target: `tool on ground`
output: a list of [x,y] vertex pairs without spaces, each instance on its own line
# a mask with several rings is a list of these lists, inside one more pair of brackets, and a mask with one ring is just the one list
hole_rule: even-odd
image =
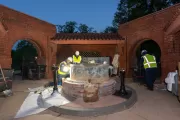
[[7,96],[11,96],[13,94],[12,90],[8,87],[7,82],[4,75],[3,71],[1,67],[1,66],[0,64],[0,68],[3,79],[6,86],[5,90],[3,92],[4,95]]

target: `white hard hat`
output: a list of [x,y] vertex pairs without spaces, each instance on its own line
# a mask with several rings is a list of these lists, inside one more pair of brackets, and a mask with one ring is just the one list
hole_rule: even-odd
[[143,53],[147,53],[147,51],[146,50],[142,50],[141,52],[141,56]]
[[76,50],[75,55],[79,55],[79,51],[77,51]]
[[68,57],[67,61],[68,59],[71,63],[73,61],[72,58],[73,57]]
[[107,64],[106,60],[105,62],[104,60],[103,64]]

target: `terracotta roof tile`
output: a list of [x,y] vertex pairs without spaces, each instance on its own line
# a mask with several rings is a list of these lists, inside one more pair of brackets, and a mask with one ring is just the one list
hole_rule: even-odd
[[124,38],[118,34],[114,33],[56,33],[54,37],[51,38],[51,40],[124,40]]

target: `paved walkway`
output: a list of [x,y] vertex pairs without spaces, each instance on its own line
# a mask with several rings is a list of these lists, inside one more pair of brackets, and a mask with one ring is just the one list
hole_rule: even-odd
[[[164,91],[156,90],[152,92],[147,90],[143,87],[141,85],[141,87],[134,83],[127,83],[136,90],[138,96],[138,100],[136,104],[131,108],[125,111],[107,115],[95,117],[84,117],[68,116],[55,113],[49,110],[47,110],[41,113],[23,118],[19,119],[15,119],[16,120],[180,120],[180,103],[178,102],[176,97],[169,93],[170,92]],[[48,81],[42,80],[40,81],[15,81],[13,85],[13,87],[14,95],[10,97],[6,98],[0,98],[0,120],[14,120],[14,119],[13,119],[24,100],[28,94],[28,92],[26,92],[28,87],[37,87],[47,82]]]

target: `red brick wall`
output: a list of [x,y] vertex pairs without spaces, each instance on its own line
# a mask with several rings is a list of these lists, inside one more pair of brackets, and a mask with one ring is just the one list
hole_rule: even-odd
[[176,34],[170,36],[166,36],[164,40],[164,61],[163,59],[164,64],[164,68],[167,68],[163,70],[165,71],[163,72],[168,73],[170,71],[175,71],[176,67],[178,66],[178,62],[180,62],[180,40],[179,42],[180,38],[180,32],[179,32],[175,33]]
[[27,40],[31,42],[38,48],[39,56],[39,57],[43,57],[47,66],[47,69],[50,69],[50,64],[47,60],[50,55],[48,55],[48,44],[50,40],[50,36],[51,38],[56,32],[55,26],[51,24],[33,17],[27,15],[22,13],[8,8],[4,6],[0,5],[0,18],[2,19],[2,23],[6,26],[7,30],[9,31],[5,33],[0,31],[0,50],[1,48],[0,55],[0,62],[2,65],[2,67],[11,67],[11,51],[13,46],[16,41],[21,40]]
[[[165,33],[168,28],[173,22],[179,14],[180,3],[176,5],[155,13],[142,17],[119,26],[119,34],[123,36],[127,37],[127,70],[129,78],[131,75],[131,70],[133,59],[134,61],[135,52],[138,46],[144,41],[148,39],[152,39],[153,40],[160,46],[161,50],[161,59],[162,75],[161,80],[164,81],[164,79],[166,76],[168,72],[176,70],[175,69],[176,64],[177,66],[177,61],[179,61],[180,60],[176,53],[170,54],[168,54],[167,50],[170,51],[171,51],[171,49],[167,49],[171,46],[172,42],[166,35]],[[176,46],[176,49],[179,49],[179,46]]]
[[101,56],[107,56],[113,58],[115,53],[116,47],[116,45],[58,45],[57,54],[57,63],[59,63],[64,60],[68,57],[74,55],[76,50],[81,51],[89,51],[87,52],[92,51],[99,52]]
[[[121,25],[119,27],[119,34],[128,39],[126,41],[128,46],[124,46],[124,49],[122,49],[122,43],[119,49],[121,56],[120,62],[122,67],[126,68],[127,74],[129,76],[131,76],[131,69],[133,60],[133,56],[135,55],[136,48],[144,41],[148,39],[152,39],[160,46],[161,50],[161,54],[162,74],[163,72],[162,78],[162,82],[166,76],[169,71],[174,71],[178,61],[180,61],[178,41],[179,37],[179,33],[175,33],[171,35],[167,35],[166,31],[180,13],[179,11],[180,7],[180,3],[176,5],[163,10],[140,18]],[[3,32],[1,28],[0,33],[0,62],[3,67],[11,67],[11,51],[12,47],[16,41],[22,39],[26,39],[34,43],[37,47],[39,51],[40,57],[44,58],[49,72],[48,73],[49,75],[52,63],[56,63],[56,49],[51,51],[50,42],[50,37],[54,35],[56,31],[54,25],[48,23],[41,20],[35,18],[0,5],[0,17],[5,28],[7,28],[8,32]],[[113,56],[115,52],[115,45],[72,45],[66,46],[58,46],[57,51],[58,51],[57,55],[63,56],[62,59],[73,54],[77,50],[81,51],[82,50],[86,50],[84,51],[91,50],[98,51],[104,56]],[[176,45],[173,47],[173,40]]]

